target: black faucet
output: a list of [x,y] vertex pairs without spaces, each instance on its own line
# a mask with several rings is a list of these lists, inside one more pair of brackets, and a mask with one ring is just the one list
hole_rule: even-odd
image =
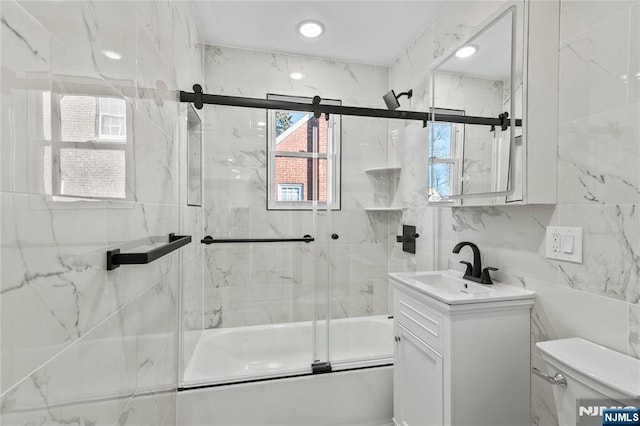
[[473,252],[473,266],[470,262],[463,261],[458,262],[467,266],[463,278],[483,284],[493,284],[490,275],[490,271],[497,271],[498,269],[493,267],[489,267],[482,269],[480,251],[477,245],[471,242],[464,241],[457,244],[453,249],[453,253],[459,253],[464,246],[469,246]]

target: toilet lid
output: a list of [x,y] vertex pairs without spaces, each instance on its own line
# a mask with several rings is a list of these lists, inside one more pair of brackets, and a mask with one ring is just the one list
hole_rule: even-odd
[[640,360],[580,338],[571,338],[543,342],[539,342],[535,345],[547,356],[560,362],[572,369],[608,387],[624,394],[632,398],[640,398]]

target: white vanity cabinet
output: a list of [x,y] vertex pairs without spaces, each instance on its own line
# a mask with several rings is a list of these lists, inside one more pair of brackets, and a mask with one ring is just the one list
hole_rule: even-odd
[[443,379],[444,375],[443,356],[431,346],[403,325],[396,322],[394,330],[396,343],[394,350],[394,418],[397,425],[444,425],[443,398],[444,394]]
[[390,274],[394,292],[394,423],[401,426],[429,426],[444,425],[467,426],[514,426],[530,424],[530,310],[533,303],[533,293],[523,290],[516,300],[493,300],[483,297],[469,298],[448,303],[430,296],[428,287],[411,279],[411,273]]

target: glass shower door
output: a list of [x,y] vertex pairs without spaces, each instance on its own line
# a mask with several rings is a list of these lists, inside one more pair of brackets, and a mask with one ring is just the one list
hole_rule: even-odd
[[313,339],[312,352],[313,358],[312,373],[322,373],[331,371],[330,356],[331,284],[330,260],[331,256],[331,224],[332,210],[337,207],[334,188],[336,184],[335,173],[335,132],[340,129],[334,117],[324,116],[314,120],[313,145],[314,156],[313,169],[315,187],[314,202],[317,234],[314,249],[314,308],[312,324],[313,330]]
[[[382,119],[366,117],[343,116],[341,122],[345,140],[340,151],[329,152],[330,164],[337,164],[336,158],[340,157],[342,164],[342,176],[340,209],[328,209],[326,213],[327,238],[325,251],[327,268],[317,268],[317,273],[326,273],[327,315],[329,359],[334,371],[369,366],[390,364],[393,350],[392,320],[389,316],[389,289],[387,276],[390,260],[389,254],[400,246],[395,241],[402,217],[402,209],[393,207],[399,202],[396,195],[400,176],[400,161],[393,161],[390,145],[392,123],[404,128],[402,120],[393,122]],[[332,170],[327,174],[333,178],[338,174],[338,170]],[[417,164],[420,154],[415,153]]]
[[[202,237],[210,237],[211,244],[202,245],[203,284],[199,287],[195,278],[185,283],[183,299],[183,385],[187,387],[215,383],[239,382],[311,373],[311,365],[316,358],[323,359],[323,342],[317,342],[318,350],[314,354],[315,312],[321,303],[316,295],[316,242],[305,242],[302,238],[306,235],[316,238],[320,235],[318,215],[322,213],[318,202],[304,201],[304,209],[270,208],[269,201],[278,201],[278,197],[291,197],[299,185],[304,187],[306,197],[313,172],[319,175],[319,159],[292,149],[280,156],[276,150],[264,148],[268,139],[283,150],[287,134],[276,135],[275,126],[268,125],[271,112],[220,106],[207,106],[204,111],[203,146],[203,204]],[[279,187],[274,171],[277,163],[281,168],[304,173],[304,178],[284,177]],[[309,117],[295,116],[303,141],[312,127]],[[276,185],[269,186],[271,179]]]
[[[202,246],[203,278],[202,292],[186,283],[183,300],[184,324],[188,324],[193,338],[188,342],[184,338],[183,385],[187,387],[213,383],[226,383],[325,372],[339,364],[362,362],[361,337],[386,344],[386,336],[369,332],[377,325],[369,319],[378,314],[387,322],[386,286],[387,252],[400,215],[389,209],[393,198],[390,194],[397,168],[388,167],[386,146],[387,124],[379,119],[334,116],[317,118],[308,113],[255,110],[209,105],[205,111],[203,134],[203,237],[212,244]],[[349,125],[349,143],[340,148],[341,126]],[[380,187],[380,172],[390,182]],[[314,242],[301,240],[306,235],[313,237]]]

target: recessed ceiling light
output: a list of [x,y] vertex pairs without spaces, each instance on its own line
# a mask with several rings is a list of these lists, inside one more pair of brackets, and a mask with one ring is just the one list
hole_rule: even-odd
[[300,72],[291,72],[289,75],[290,78],[296,80],[300,80],[304,78],[304,74],[303,74]]
[[108,58],[114,60],[118,60],[122,59],[122,54],[118,52],[110,50],[104,49],[106,50],[101,50],[101,53]]
[[298,27],[300,34],[308,38],[314,38],[320,36],[324,30],[323,25],[316,21],[303,21]]
[[478,48],[472,45],[466,45],[468,46],[464,46],[456,51],[455,55],[460,58],[466,58],[476,53],[477,49]]
[[256,123],[258,127],[259,126],[260,127],[264,127],[266,124],[266,122],[262,121],[260,121]]

